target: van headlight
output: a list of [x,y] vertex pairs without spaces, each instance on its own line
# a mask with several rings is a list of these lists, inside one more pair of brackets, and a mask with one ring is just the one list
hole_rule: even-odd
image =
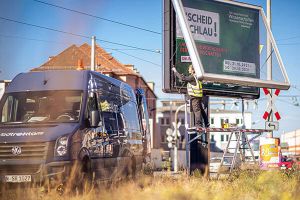
[[56,140],[55,151],[55,155],[58,156],[65,156],[67,154],[67,150],[68,138],[67,136],[63,136],[61,137]]

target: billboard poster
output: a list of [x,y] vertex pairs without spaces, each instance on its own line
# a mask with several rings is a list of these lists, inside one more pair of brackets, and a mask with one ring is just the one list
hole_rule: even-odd
[[[260,75],[259,32],[259,10],[217,1],[205,0],[182,0],[187,21],[198,51],[205,73],[239,76],[255,78],[259,79]],[[253,87],[242,86],[235,84],[225,84],[209,82],[204,81],[203,85],[205,94],[217,96],[234,96],[241,97],[245,96],[249,98],[259,98],[259,88]],[[170,18],[174,20],[175,29],[172,37],[174,42],[173,46],[174,60],[171,65],[175,66],[178,72],[188,75],[188,67],[191,63],[187,47],[181,31],[176,15]],[[178,91],[179,88],[184,88],[184,85],[178,79],[171,75],[171,87]]]
[[260,164],[260,168],[264,170],[272,169],[277,168],[280,161],[280,142],[279,138],[269,138],[261,137],[260,140],[260,159],[259,157]]

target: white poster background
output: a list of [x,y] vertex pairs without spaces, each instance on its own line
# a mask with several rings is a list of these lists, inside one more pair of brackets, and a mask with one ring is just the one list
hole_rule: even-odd
[[[190,28],[194,40],[202,41],[203,42],[214,43],[219,44],[220,42],[220,25],[219,14],[217,13],[201,10],[185,7],[184,8],[186,15]],[[176,31],[177,37],[182,37],[183,39],[183,35],[179,24],[177,19],[176,21]]]

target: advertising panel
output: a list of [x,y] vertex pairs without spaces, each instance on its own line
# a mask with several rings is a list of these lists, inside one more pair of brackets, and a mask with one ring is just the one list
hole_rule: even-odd
[[260,168],[264,170],[272,169],[277,168],[280,161],[280,142],[279,138],[267,138],[264,137],[260,138]]
[[[259,10],[221,2],[208,0],[182,0],[187,20],[200,57],[204,68],[205,73],[240,76],[260,79],[259,31]],[[169,4],[170,13],[165,15],[164,29],[165,35],[169,32],[168,38],[164,38],[165,52],[169,50],[172,52],[166,53],[164,65],[164,78],[171,81],[164,81],[164,88],[166,92],[177,92],[186,93],[185,85],[175,78],[172,73],[168,71],[173,65],[179,73],[188,74],[187,68],[191,63],[187,47],[171,3]],[[255,98],[259,98],[259,88],[253,87],[242,86],[235,84],[223,84],[204,81],[204,90],[207,95],[236,97]],[[168,9],[168,3],[165,3],[165,14]],[[173,12],[170,16],[165,16]],[[171,44],[170,48],[166,47]],[[165,22],[169,19],[169,23]],[[170,41],[170,44],[165,43]]]

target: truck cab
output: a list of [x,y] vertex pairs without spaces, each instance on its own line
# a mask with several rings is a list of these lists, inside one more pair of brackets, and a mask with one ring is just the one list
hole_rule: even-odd
[[[65,184],[71,177],[74,184],[79,184],[86,178],[94,177],[99,180],[110,180],[117,177],[132,175],[141,170],[144,158],[149,152],[148,145],[151,139],[147,130],[148,118],[146,102],[141,91],[136,92],[128,84],[92,71],[69,71],[48,71],[23,73],[16,76],[6,90],[0,102],[1,121],[0,126],[0,177],[1,183],[19,183],[23,182],[36,183],[42,183],[48,180],[54,180]],[[70,176],[75,166],[75,176]]]

